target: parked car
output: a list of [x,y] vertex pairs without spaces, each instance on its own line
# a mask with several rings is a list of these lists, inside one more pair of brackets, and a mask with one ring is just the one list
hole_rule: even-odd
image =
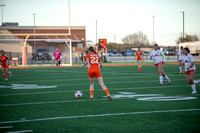
[[123,54],[126,56],[135,56],[136,52],[136,50],[128,50]]
[[143,51],[142,51],[144,56],[149,56],[151,54],[149,52]]
[[175,53],[173,49],[163,49],[163,52],[167,55],[175,55]]
[[49,51],[47,49],[43,48],[38,48],[36,54],[36,58],[39,60],[51,60],[51,56]]
[[122,56],[122,54],[114,51],[108,51],[108,55],[111,56]]

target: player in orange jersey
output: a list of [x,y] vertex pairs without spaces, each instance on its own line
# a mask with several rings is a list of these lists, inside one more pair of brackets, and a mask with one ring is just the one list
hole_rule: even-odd
[[141,63],[142,59],[144,62],[143,55],[143,54],[140,48],[139,46],[137,53],[136,51],[135,59],[137,55],[138,68],[138,72],[142,72]]
[[108,98],[111,100],[113,99],[110,94],[108,90],[103,81],[103,80],[100,68],[102,67],[102,63],[100,58],[98,54],[94,51],[94,47],[90,46],[89,49],[89,54],[87,54],[85,58],[86,60],[86,62],[80,67],[83,67],[87,65],[88,63],[88,73],[90,84],[90,100],[93,100],[94,83],[94,77],[97,78],[98,81],[102,88],[105,92],[106,93]]
[[8,58],[5,54],[5,51],[3,50],[1,50],[1,57],[0,55],[1,67],[2,73],[5,79],[6,82],[8,80],[6,74],[10,74],[10,76],[12,76],[11,72],[8,71],[9,63]]

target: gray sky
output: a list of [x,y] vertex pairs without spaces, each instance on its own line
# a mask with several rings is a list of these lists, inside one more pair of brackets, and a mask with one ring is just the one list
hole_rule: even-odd
[[[146,34],[150,42],[154,41],[153,40],[153,20],[152,16],[155,16],[155,41],[160,45],[175,45],[175,40],[181,35],[183,24],[183,16],[181,12],[184,11],[185,13],[185,33],[190,34],[197,34],[200,38],[200,0],[71,0],[70,2],[71,26],[86,26],[86,39],[96,42],[96,21],[97,19],[98,34],[98,38],[107,38],[109,42],[114,42],[114,36],[116,36],[116,42],[121,44],[121,39],[128,34],[132,34],[136,32],[141,31]],[[33,26],[33,13],[36,13],[36,26],[68,26],[68,0],[0,0],[0,5],[5,3],[4,12],[4,16],[3,18],[4,22],[19,22],[20,26]]]

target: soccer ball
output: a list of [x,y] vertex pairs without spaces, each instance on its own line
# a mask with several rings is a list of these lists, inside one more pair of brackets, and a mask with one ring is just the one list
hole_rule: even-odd
[[75,94],[76,99],[77,98],[81,98],[82,96],[82,92],[80,91],[76,91]]

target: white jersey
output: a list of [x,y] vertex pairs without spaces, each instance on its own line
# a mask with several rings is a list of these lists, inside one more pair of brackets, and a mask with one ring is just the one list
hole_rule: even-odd
[[[184,55],[182,59],[183,59],[182,62],[183,64],[184,62],[185,68],[185,72],[188,71],[187,68],[188,68],[191,66],[192,62],[196,62],[195,61],[192,55],[188,53],[188,55],[186,56]],[[189,71],[192,70],[196,70],[195,64],[194,66],[193,64],[192,68],[190,68]]]
[[[150,57],[153,57],[154,64],[157,64],[163,61],[165,62],[165,57],[164,53],[162,53],[163,52],[157,49],[156,51],[154,50],[151,52]],[[162,58],[162,54],[163,54],[164,60]]]
[[178,51],[178,54],[177,55],[179,56],[179,60],[182,60],[183,56],[184,56],[183,51]]

